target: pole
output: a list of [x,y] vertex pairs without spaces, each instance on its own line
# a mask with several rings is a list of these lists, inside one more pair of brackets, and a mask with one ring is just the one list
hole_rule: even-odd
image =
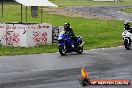
[[41,5],[41,23],[43,23],[43,9]]
[[28,16],[27,11],[27,5],[26,8],[26,24],[27,22],[27,14]]
[[22,3],[21,6],[21,24],[23,21],[22,17],[24,16],[22,16],[23,12]]
[[3,6],[4,2],[3,0],[2,1],[2,24],[3,22],[3,14],[4,4]]

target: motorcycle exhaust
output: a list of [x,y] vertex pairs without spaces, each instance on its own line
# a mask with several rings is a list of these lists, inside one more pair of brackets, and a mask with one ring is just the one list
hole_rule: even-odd
[[85,43],[84,40],[81,45],[78,46],[82,47]]

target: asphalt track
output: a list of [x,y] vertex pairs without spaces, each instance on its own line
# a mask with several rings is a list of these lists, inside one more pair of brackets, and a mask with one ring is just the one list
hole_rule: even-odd
[[[77,53],[68,54],[67,56],[63,57],[58,53],[51,53],[34,55],[30,55],[10,56],[1,56],[0,59],[0,88],[82,88],[82,87],[78,81],[78,77],[82,74],[81,73],[80,71],[83,66],[89,71],[89,78],[94,79],[128,79],[132,80],[132,50],[125,50],[124,47],[119,47],[117,48],[96,49],[95,49],[88,51],[84,51],[84,53],[80,55],[75,54]],[[122,86],[124,87],[118,86],[93,86],[89,86],[85,88],[132,88],[132,86]]]
[[132,14],[130,13],[125,13],[120,11],[121,9],[128,8],[132,8],[132,5],[127,6],[129,5],[127,5],[123,6],[119,5],[121,6],[76,6],[66,7],[66,10],[70,11],[79,12],[86,14],[90,14],[96,16],[102,16],[106,18],[108,18],[108,17],[117,19],[121,20],[132,21]]

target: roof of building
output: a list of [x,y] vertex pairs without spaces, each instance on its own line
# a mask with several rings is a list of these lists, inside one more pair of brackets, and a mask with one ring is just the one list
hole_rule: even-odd
[[54,4],[47,0],[17,0],[15,1],[25,6],[45,6],[48,7],[46,6],[54,7],[58,7],[58,6]]

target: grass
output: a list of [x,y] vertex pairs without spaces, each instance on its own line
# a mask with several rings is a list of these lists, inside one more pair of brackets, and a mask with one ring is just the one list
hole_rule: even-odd
[[128,13],[132,13],[132,8],[125,8],[127,9],[123,9],[120,11]]
[[[121,21],[113,20],[109,20],[91,19],[87,19],[79,17],[69,17],[58,15],[52,15],[47,13],[49,12],[44,12],[43,15],[43,21],[47,23],[50,23],[57,26],[59,25],[63,25],[66,21],[67,22],[71,23],[73,29],[76,35],[81,35],[86,43],[84,49],[86,49],[86,50],[95,48],[110,47],[117,46],[122,44],[122,40],[121,33],[123,29],[123,24]],[[52,45],[47,45],[36,47],[29,48],[11,47],[7,47],[1,46],[0,49],[0,55],[14,55],[27,54],[31,54],[55,52],[58,51],[57,46],[56,44]],[[5,9],[4,15],[5,13],[4,20],[2,21],[7,22],[18,22],[20,19],[20,6],[16,5],[12,6],[12,5],[7,4],[4,9]],[[28,22],[40,22],[40,18],[32,18],[30,15],[30,10],[29,10],[28,15]],[[23,14],[23,18],[25,21],[25,17]],[[23,13],[24,14],[25,14],[24,10]],[[11,8],[11,10],[8,9]],[[25,8],[24,6],[23,8]],[[14,11],[16,12],[13,12]]]
[[25,55],[30,54],[34,54],[47,53],[47,52],[50,53],[57,51],[57,46],[55,45],[42,45],[44,46],[32,47],[28,48],[20,47],[11,47],[7,46],[9,47],[5,46],[1,46],[0,49],[0,56],[7,55],[20,55],[24,54]]
[[49,0],[59,6],[63,6],[61,7],[66,6],[78,6],[87,5],[85,6],[90,5],[131,5],[132,4],[132,0],[119,0],[116,2],[95,2],[92,0]]

